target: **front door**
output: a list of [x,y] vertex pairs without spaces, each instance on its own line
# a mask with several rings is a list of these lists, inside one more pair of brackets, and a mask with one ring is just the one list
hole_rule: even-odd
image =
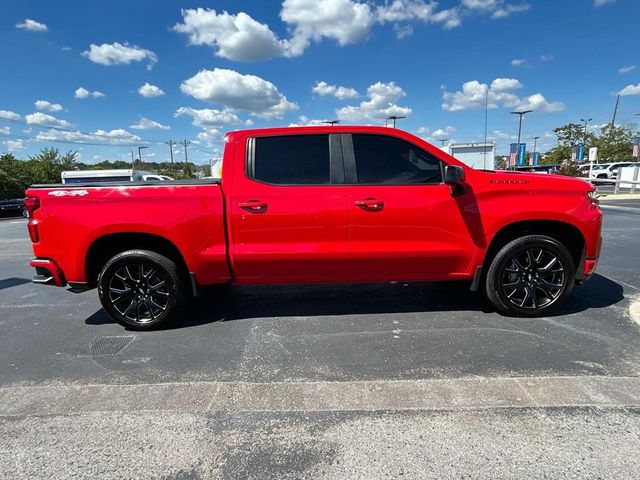
[[245,146],[247,163],[245,172],[234,172],[232,193],[229,199],[231,216],[231,259],[236,281],[242,283],[326,282],[345,279],[348,268],[348,242],[347,197],[341,160],[340,136],[323,134],[297,134],[284,136],[270,136],[249,138]]
[[351,272],[355,279],[377,281],[410,280],[440,280],[460,278],[468,271],[474,245],[459,205],[451,194],[450,187],[443,183],[443,167],[441,161],[412,143],[394,136],[355,133],[351,135],[342,135],[348,197]]

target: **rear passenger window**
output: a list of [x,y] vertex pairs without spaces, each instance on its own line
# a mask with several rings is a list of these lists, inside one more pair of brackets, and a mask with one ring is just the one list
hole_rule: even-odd
[[253,177],[257,180],[271,184],[294,185],[330,184],[330,158],[329,135],[296,135],[294,136],[260,137],[255,139],[255,148],[253,168]]
[[412,144],[397,138],[379,135],[353,134],[352,136],[358,183],[365,184],[393,184],[397,185],[416,184],[436,184],[442,182],[441,162],[436,158]]

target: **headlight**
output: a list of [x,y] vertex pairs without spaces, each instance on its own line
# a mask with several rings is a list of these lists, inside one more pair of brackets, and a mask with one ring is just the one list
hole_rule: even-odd
[[599,205],[599,201],[598,199],[595,191],[591,191],[586,193],[589,201],[593,206],[598,207]]

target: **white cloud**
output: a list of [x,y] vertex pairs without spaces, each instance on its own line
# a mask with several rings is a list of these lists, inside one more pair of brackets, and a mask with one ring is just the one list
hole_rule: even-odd
[[506,78],[497,78],[493,80],[490,86],[490,92],[503,92],[511,90],[521,89],[523,86],[520,81],[516,79]]
[[82,52],[82,55],[86,57],[91,61],[98,64],[109,66],[124,64],[129,64],[133,62],[148,61],[147,69],[151,70],[158,59],[157,55],[153,52],[149,50],[141,48],[135,45],[130,45],[127,43],[122,44],[118,42],[110,44],[105,43],[101,45],[90,44],[89,50]]
[[244,12],[235,14],[203,8],[182,9],[183,22],[175,25],[172,30],[187,35],[190,45],[205,45],[213,48],[217,56],[236,61],[258,61],[280,56],[299,57],[313,42],[318,43],[326,39],[333,40],[341,46],[357,43],[367,38],[374,25],[391,24],[399,39],[413,33],[413,23],[440,24],[446,29],[460,27],[462,15],[479,13],[490,15],[494,18],[500,18],[529,9],[528,3],[511,4],[504,0],[463,0],[462,5],[438,11],[438,2],[431,0],[386,0],[378,4],[368,0],[283,0],[279,18],[288,26],[289,38],[279,38],[267,24],[259,22]]
[[61,105],[57,103],[52,103],[48,101],[44,100],[37,100],[34,105],[39,110],[54,112],[57,112],[62,110],[63,109],[62,105]]
[[53,116],[40,112],[36,112],[25,116],[25,120],[27,124],[31,125],[48,126],[53,127],[68,128],[72,126],[68,121],[59,119]]
[[367,37],[374,22],[374,15],[371,8],[368,4],[349,0],[284,0],[280,14],[280,18],[289,25],[292,31],[292,36],[287,42],[287,55],[292,56],[300,56],[312,42],[319,42],[325,38],[335,40],[341,46],[352,44],[360,41]]
[[427,127],[421,126],[416,131],[417,134],[422,136],[427,135],[430,131],[431,130]]
[[618,71],[618,73],[623,74],[625,74],[635,70],[638,67],[635,65],[629,65],[627,66],[621,67]]
[[492,19],[498,19],[507,17],[514,13],[519,13],[527,11],[530,9],[530,5],[525,2],[515,4],[506,2],[505,0],[462,0],[462,5],[468,9],[468,10],[483,13],[489,13]]
[[447,126],[443,128],[440,128],[434,131],[431,136],[435,139],[443,139],[452,135],[456,130],[456,128],[452,126]]
[[548,102],[544,96],[539,93],[521,98],[515,94],[513,90],[522,89],[522,84],[517,79],[497,78],[489,85],[474,80],[464,83],[461,91],[453,92],[444,91],[442,109],[453,112],[477,108],[483,108],[488,99],[488,107],[493,109],[500,107],[512,108],[518,110],[529,110],[551,112],[556,112],[564,109],[564,104],[560,102]]
[[518,67],[516,66],[521,66],[527,63],[525,59],[513,59],[511,62],[511,66]]
[[367,99],[361,102],[359,106],[346,106],[336,110],[337,117],[341,120],[354,123],[367,122],[376,123],[390,116],[401,116],[406,117],[410,116],[412,112],[411,108],[398,106],[396,102],[406,95],[403,89],[392,82],[386,83],[378,82],[368,87],[367,92]]
[[101,130],[97,130],[93,133],[89,134],[78,131],[63,131],[50,129],[52,130],[38,132],[36,136],[37,140],[56,141],[91,142],[97,142],[112,145],[130,144],[132,142],[139,142],[142,138],[123,129],[114,129],[109,131]]
[[328,120],[324,119],[311,119],[304,115],[300,115],[297,122],[288,124],[290,127],[301,126],[322,126],[326,125]]
[[614,0],[594,0],[594,6],[596,7],[600,7],[605,5],[614,3],[616,1]]
[[400,22],[442,23],[445,28],[453,28],[459,26],[461,22],[458,8],[436,11],[438,3],[434,1],[416,0],[392,0],[380,5],[375,8],[375,17],[378,23],[393,23],[396,35],[400,38],[412,33],[412,26],[406,23],[397,23]]
[[0,110],[0,119],[9,120],[19,121],[22,120],[22,116],[12,111],[2,110]]
[[21,139],[16,139],[18,140],[7,140],[3,142],[7,147],[8,151],[17,151],[26,149],[28,145],[25,141]]
[[555,58],[556,57],[552,54],[543,54],[539,57],[541,61],[546,62],[553,61]]
[[214,70],[203,70],[183,82],[180,88],[184,93],[197,99],[214,103],[218,103],[229,109],[246,111],[256,116],[264,118],[280,118],[289,111],[298,109],[297,105],[289,101],[277,88],[274,84],[255,75],[244,75],[232,70],[215,68]]
[[323,81],[317,81],[313,88],[312,87],[312,92],[318,95],[323,96],[333,96],[337,98],[342,100],[352,98],[356,98],[359,94],[355,89],[341,86],[331,85]]
[[188,35],[190,45],[205,45],[215,48],[217,56],[236,61],[253,61],[264,60],[283,55],[285,50],[285,44],[277,38],[267,25],[258,22],[244,12],[233,15],[225,11],[218,13],[212,9],[197,8],[182,10],[183,22],[175,25],[172,30]]
[[138,89],[138,93],[142,96],[146,98],[152,98],[161,96],[165,94],[163,90],[156,86],[146,82]]
[[130,126],[130,128],[140,130],[155,129],[168,130],[171,128],[156,121],[151,120],[145,117],[141,117],[138,122]]
[[498,19],[505,18],[515,13],[522,13],[527,11],[530,9],[530,5],[527,3],[522,3],[518,4],[505,4],[492,12],[491,17],[493,19]]
[[214,128],[203,128],[203,130],[197,134],[197,138],[201,141],[206,143],[210,148],[214,144],[222,142],[224,137],[222,132],[218,129]]
[[108,131],[102,130],[100,129],[95,131],[93,135],[99,137],[106,137],[115,140],[140,140],[140,137],[127,131],[123,129],[115,129]]
[[624,96],[640,95],[640,83],[636,85],[632,84],[628,85],[623,89],[619,92],[618,91],[619,95]]
[[227,110],[207,109],[195,109],[188,107],[181,107],[176,110],[175,117],[184,116],[191,116],[193,119],[192,125],[200,127],[210,127],[221,126],[227,124],[239,124],[241,121],[237,114],[232,111]]
[[514,135],[510,134],[508,134],[499,130],[494,130],[490,136],[489,135],[489,139],[498,140],[515,140],[518,138]]
[[538,93],[521,99],[516,106],[516,110],[521,111],[527,110],[547,112],[549,113],[563,111],[564,109],[564,104],[558,101],[554,102],[548,102],[542,94]]
[[47,25],[39,22],[32,19],[27,18],[22,22],[15,25],[17,29],[22,29],[30,31],[41,32],[49,31]]
[[4,127],[0,127],[0,134],[9,135],[10,133],[10,127],[6,126],[2,126]]
[[82,87],[80,87],[76,89],[74,93],[74,97],[78,99],[85,99],[91,96],[91,97],[96,98],[100,98],[105,97],[105,94],[99,91],[95,91],[91,92],[86,89]]

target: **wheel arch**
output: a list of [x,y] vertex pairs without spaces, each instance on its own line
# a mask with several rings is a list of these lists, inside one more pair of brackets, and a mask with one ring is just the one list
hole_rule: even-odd
[[527,220],[511,223],[501,228],[493,237],[486,252],[483,264],[484,271],[486,271],[500,249],[509,242],[523,236],[530,235],[544,235],[555,239],[565,246],[570,253],[577,273],[579,270],[579,266],[583,260],[585,245],[586,245],[583,233],[575,226],[567,222],[556,220]]
[[108,260],[119,253],[129,250],[148,250],[167,257],[175,263],[182,278],[188,281],[189,271],[186,261],[178,248],[171,240],[159,235],[147,233],[119,232],[104,235],[94,240],[88,248],[85,260],[85,269],[87,285],[91,287],[96,287],[98,275]]

